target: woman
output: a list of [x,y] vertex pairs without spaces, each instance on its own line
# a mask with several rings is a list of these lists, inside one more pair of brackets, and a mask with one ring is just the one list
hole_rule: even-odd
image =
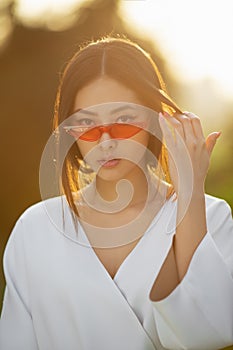
[[[136,44],[126,39],[108,37],[86,45],[77,52],[65,69],[57,95],[54,123],[57,154],[55,161],[65,195],[48,199],[29,208],[18,221],[7,244],[4,259],[5,274],[7,283],[1,320],[0,349],[41,349],[81,349],[128,349],[217,349],[233,344],[233,226],[230,208],[225,201],[204,194],[204,183],[212,151],[220,133],[214,131],[205,140],[199,118],[190,112],[183,113],[166,94],[164,84],[155,64],[147,53]],[[42,197],[46,196],[47,156],[48,148],[46,146],[41,165],[41,179]]]

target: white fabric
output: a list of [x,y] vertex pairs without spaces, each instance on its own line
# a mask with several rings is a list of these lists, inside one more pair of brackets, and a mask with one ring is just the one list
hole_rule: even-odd
[[[66,229],[69,234],[66,238],[61,232],[62,222],[61,198],[49,199],[46,204],[53,216],[53,221],[49,216],[42,202],[30,207],[19,219],[9,239],[4,256],[4,269],[7,284],[4,299],[0,328],[0,350],[156,350],[167,349],[217,349],[233,344],[233,225],[230,208],[225,201],[206,195],[207,219],[208,232],[196,250],[184,279],[169,296],[158,302],[151,301],[149,297],[151,288],[167,255],[172,242],[172,234],[166,234],[168,218],[175,215],[176,201],[168,200],[155,218],[142,238],[120,267],[114,279],[112,279],[92,248],[75,242],[71,217],[66,206],[65,213]],[[87,240],[80,224],[78,230],[81,239]]]

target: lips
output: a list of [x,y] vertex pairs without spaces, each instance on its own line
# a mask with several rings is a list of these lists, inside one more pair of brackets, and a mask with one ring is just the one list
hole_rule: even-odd
[[117,165],[118,165],[118,164],[120,161],[120,159],[103,159],[98,161],[101,166],[105,168],[113,167]]

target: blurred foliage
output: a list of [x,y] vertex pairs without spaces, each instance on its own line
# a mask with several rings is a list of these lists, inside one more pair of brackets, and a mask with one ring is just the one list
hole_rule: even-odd
[[[14,0],[4,7],[0,7],[0,26],[2,17],[8,25],[9,34],[2,37],[0,53],[0,72],[1,138],[1,145],[0,149],[2,166],[1,219],[0,257],[1,261],[5,244],[15,222],[21,213],[30,205],[40,200],[40,196],[38,180],[38,172],[41,154],[51,131],[54,101],[61,71],[67,61],[77,49],[81,43],[109,34],[125,34],[130,38],[136,41],[151,53],[166,81],[170,91],[177,101],[182,103],[183,92],[175,80],[167,73],[166,64],[159,49],[154,41],[148,38],[136,36],[127,26],[127,18],[122,18],[119,12],[120,0],[91,0],[78,7],[75,14],[77,19],[70,28],[60,31],[52,31],[46,28],[25,26],[14,17]],[[225,199],[226,199],[233,208],[233,189],[232,184],[233,164],[232,160],[233,150],[233,128],[231,108],[229,108],[229,116],[226,124],[222,126],[223,133],[213,153],[212,162],[206,183],[206,192]],[[0,278],[0,298],[3,294],[4,282],[3,274],[1,269]]]
[[190,84],[174,80],[169,80],[168,84],[170,93],[175,99],[183,110],[190,110],[200,117],[202,124],[204,133],[206,136],[213,131],[223,131],[215,146],[211,157],[211,161],[205,185],[205,191],[209,194],[226,200],[233,209],[233,122],[233,105],[232,100],[225,98],[222,93],[213,83],[209,77],[195,83]]
[[211,164],[207,178],[206,185],[206,192],[216,196],[225,199],[230,205],[233,209],[233,136],[232,138],[233,132],[232,111],[229,112],[229,117],[226,118],[227,122],[223,125],[222,130],[222,134],[217,142],[216,147],[213,152],[213,156],[211,160]]

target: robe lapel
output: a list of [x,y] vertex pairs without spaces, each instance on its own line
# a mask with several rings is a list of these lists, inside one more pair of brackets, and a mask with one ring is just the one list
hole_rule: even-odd
[[124,296],[140,322],[145,331],[152,340],[156,349],[163,349],[159,339],[154,321],[151,302],[149,298],[150,291],[172,244],[172,239],[175,232],[176,208],[176,203],[169,200],[155,218],[139,243],[121,266],[116,275],[114,281],[121,292]]
[[[122,263],[113,280],[91,247],[89,242],[81,225],[79,227],[80,240],[89,244],[88,254],[99,272],[105,284],[108,284],[109,292],[115,300],[116,305],[121,305],[125,314],[125,319],[129,318],[128,323],[133,327],[135,336],[138,340],[135,344],[142,342],[146,346],[142,349],[158,350],[163,348],[159,341],[156,329],[156,325],[154,323],[151,303],[149,297],[150,291],[171,246],[174,232],[170,228],[174,226],[175,208],[175,204],[169,199],[154,219],[144,235],[136,246]],[[134,349],[138,348],[134,344]]]
[[[90,309],[89,314],[89,318],[87,322],[89,326],[89,330],[94,329],[93,335],[98,329],[98,337],[104,339],[104,349],[119,350],[119,349],[126,350],[130,349],[139,350],[155,350],[157,349],[150,337],[143,327],[134,310],[118,286],[109,274],[98,258],[93,249],[89,247],[85,247],[82,251],[82,262],[83,266],[88,266],[88,270],[86,272],[86,278],[88,282],[88,287],[85,298]],[[83,235],[82,239],[85,240],[83,228],[80,225],[79,230],[79,234]],[[94,344],[90,343],[86,348],[94,348]],[[101,313],[97,311],[101,309]]]

